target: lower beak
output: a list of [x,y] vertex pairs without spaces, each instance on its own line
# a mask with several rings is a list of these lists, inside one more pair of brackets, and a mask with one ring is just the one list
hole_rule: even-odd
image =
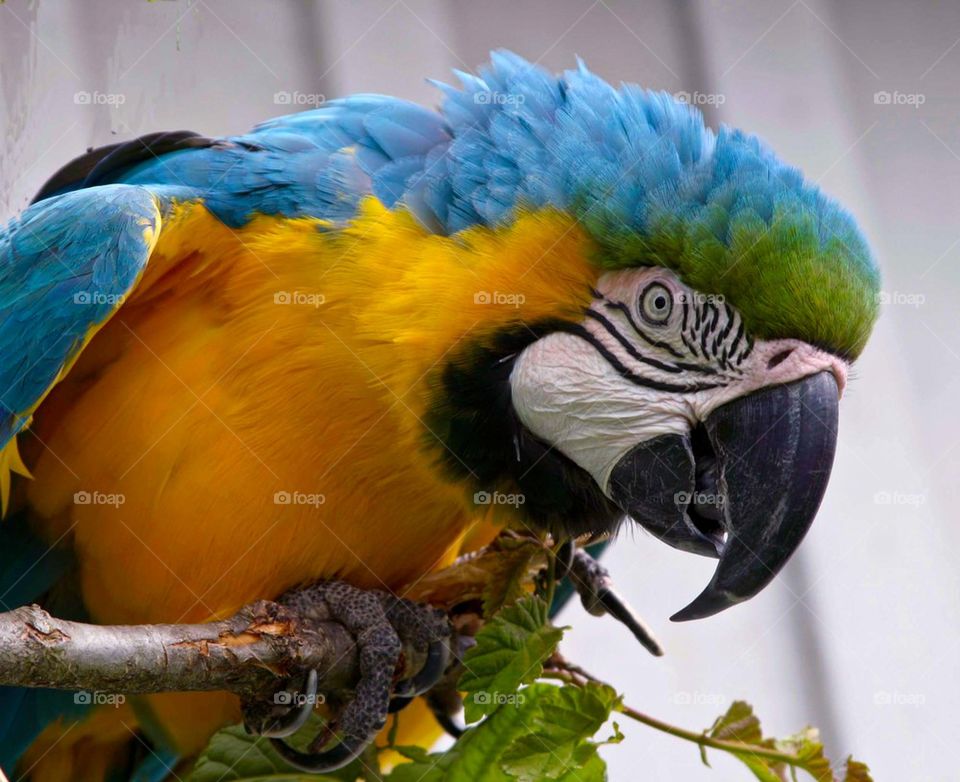
[[703,422],[707,442],[699,443],[689,435],[664,435],[637,447],[621,459],[612,472],[609,489],[612,499],[645,528],[667,543],[689,551],[719,557],[719,563],[710,583],[692,603],[672,617],[674,622],[707,617],[759,593],[774,578],[800,544],[815,517],[828,482],[836,446],[839,390],[831,372],[821,372],[791,383],[764,388],[716,408]]

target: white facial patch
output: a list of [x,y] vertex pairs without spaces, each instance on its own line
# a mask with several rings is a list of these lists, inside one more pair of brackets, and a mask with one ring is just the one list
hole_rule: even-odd
[[681,395],[664,393],[635,385],[620,375],[592,344],[573,334],[553,333],[528,346],[517,360],[510,378],[513,405],[522,423],[533,433],[556,448],[592,475],[600,487],[606,490],[610,472],[624,455],[641,442],[663,434],[682,434],[689,431],[694,416],[688,400]]
[[[664,434],[684,435],[720,405],[766,386],[787,383],[824,370],[833,372],[842,393],[847,367],[840,359],[796,340],[754,341],[746,334],[739,314],[721,300],[712,300],[685,287],[672,273],[659,267],[608,273],[598,281],[597,295],[577,333],[555,332],[528,346],[516,360],[510,377],[513,407],[525,427],[587,471],[607,494],[610,475],[617,463],[634,447]],[[670,299],[666,308],[661,293]]]

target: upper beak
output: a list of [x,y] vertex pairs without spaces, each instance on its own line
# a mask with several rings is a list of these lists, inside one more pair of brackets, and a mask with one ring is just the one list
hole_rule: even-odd
[[720,558],[711,582],[693,602],[671,618],[676,622],[709,616],[757,594],[776,576],[800,543],[816,515],[828,481],[836,448],[839,389],[832,373],[824,371],[787,384],[767,387],[725,404],[713,411],[702,423],[710,444],[696,444],[689,435],[664,435],[635,448],[616,465],[610,477],[610,496],[634,519],[670,545]]

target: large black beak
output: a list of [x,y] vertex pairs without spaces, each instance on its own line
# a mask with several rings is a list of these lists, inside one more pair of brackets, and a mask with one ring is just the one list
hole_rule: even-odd
[[703,422],[703,430],[689,435],[664,435],[637,447],[621,459],[610,476],[610,496],[634,519],[666,543],[679,548],[720,558],[712,581],[692,603],[671,618],[676,622],[709,616],[757,594],[776,576],[800,543],[816,515],[828,481],[836,448],[839,389],[831,372],[821,372],[791,383],[765,388],[716,408]]

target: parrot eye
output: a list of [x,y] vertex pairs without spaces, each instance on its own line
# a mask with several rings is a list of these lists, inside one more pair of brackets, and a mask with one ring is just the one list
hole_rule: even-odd
[[639,310],[643,319],[652,325],[661,326],[668,321],[673,309],[673,297],[671,291],[665,286],[659,283],[650,283],[641,294]]

